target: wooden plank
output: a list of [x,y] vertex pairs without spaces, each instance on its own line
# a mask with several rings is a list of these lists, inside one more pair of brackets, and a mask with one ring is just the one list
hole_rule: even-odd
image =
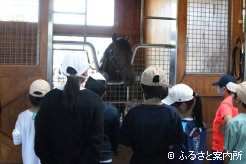
[[13,145],[13,142],[11,138],[0,132],[0,139],[1,137],[0,144],[0,163],[3,164],[21,164],[22,159],[21,154],[21,147],[20,145],[18,146]]
[[178,7],[177,27],[177,48],[177,64],[178,64],[177,69],[176,76],[177,74],[176,81],[177,83],[181,83],[185,75],[186,59],[186,42],[187,24],[187,0],[183,0],[178,2]]
[[18,66],[10,65],[12,66],[5,65],[1,65],[0,68],[0,78],[7,77],[23,77],[27,78],[33,76],[39,76],[44,78],[47,76],[43,76],[41,75],[42,71],[43,68],[40,66]]
[[219,80],[222,75],[214,74],[215,75],[211,74],[185,74],[185,76],[180,80],[182,84],[183,83],[184,83],[192,87],[193,89],[194,90],[202,96],[218,96],[217,91],[216,93],[217,86],[212,86],[212,82],[215,82]]

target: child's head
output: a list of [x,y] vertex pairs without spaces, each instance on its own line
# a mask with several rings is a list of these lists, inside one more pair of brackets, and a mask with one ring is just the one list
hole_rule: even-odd
[[234,76],[227,74],[223,76],[216,82],[214,82],[213,81],[212,86],[218,86],[217,88],[217,92],[219,96],[227,97],[227,96],[231,94],[231,92],[232,91],[228,90],[229,89],[225,86],[230,82],[236,83],[236,78],[235,80]]
[[167,73],[163,70],[158,67],[154,67],[152,66],[145,69],[141,76],[141,85],[144,95],[145,99],[149,99],[154,98],[162,99],[166,97],[168,92],[168,87],[170,87],[167,82]]
[[50,86],[48,82],[44,80],[40,79],[33,81],[31,85],[30,84],[29,93],[29,99],[31,103],[34,107],[38,107],[40,104],[43,97],[46,93],[50,91]]
[[179,111],[181,115],[181,117],[190,117],[194,118],[197,127],[203,126],[202,125],[203,120],[202,113],[202,108],[201,99],[188,85],[184,84],[176,84],[178,85],[174,85],[171,89],[170,87],[168,95],[164,100],[161,101],[165,104],[175,106]]
[[96,93],[101,97],[103,97],[105,95],[107,87],[107,82],[105,78],[101,73],[97,72],[98,73],[92,73],[94,74],[90,75],[86,82],[85,87],[86,88]]
[[233,106],[238,107],[240,107],[242,105],[243,108],[246,109],[246,81],[243,82],[239,84],[236,84],[231,82],[226,85],[226,87],[230,89],[233,94],[233,98],[232,100]]
[[67,80],[63,90],[64,97],[62,102],[65,109],[73,110],[77,100],[77,98],[79,95],[81,84],[84,83],[87,78],[89,66],[89,64],[85,55],[83,55],[76,53],[68,53],[63,59],[61,67],[61,71],[67,78]]

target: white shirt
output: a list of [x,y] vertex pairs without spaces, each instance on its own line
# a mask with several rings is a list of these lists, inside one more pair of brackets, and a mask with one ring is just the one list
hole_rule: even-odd
[[29,110],[26,110],[20,113],[16,122],[15,128],[12,133],[13,139],[13,143],[16,145],[22,144],[22,154],[23,164],[40,164],[40,162],[34,151],[34,139],[35,135],[34,118],[34,113]]

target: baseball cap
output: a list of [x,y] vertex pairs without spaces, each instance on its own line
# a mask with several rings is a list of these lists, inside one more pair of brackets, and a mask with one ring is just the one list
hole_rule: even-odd
[[163,98],[162,103],[167,104],[165,105],[170,105],[176,102],[184,102],[189,101],[193,99],[193,91],[188,85],[184,84],[179,84],[175,85],[171,88],[169,90],[168,95],[164,100]]
[[236,92],[237,84],[233,82],[230,82],[226,84],[226,88],[230,91],[234,93]]
[[214,82],[213,81],[212,86],[217,86],[221,87],[226,86],[227,83],[232,82],[236,83],[236,81],[234,77],[230,75],[226,75],[222,76],[219,80],[220,81]]
[[96,80],[99,80],[107,82],[106,81],[106,80],[104,76],[104,74],[103,76],[100,72],[97,72],[93,73],[89,76]]
[[147,68],[146,68],[142,74],[141,79],[141,84],[143,84],[149,86],[164,86],[169,87],[171,86],[167,84],[167,79],[166,72],[158,67],[154,67],[152,66]]
[[105,93],[106,89],[106,87],[107,83],[105,78],[101,73],[97,72],[98,73],[94,73],[90,75],[86,82],[85,87],[86,88],[96,93],[100,96],[101,96]]
[[64,75],[69,76],[74,75],[78,77],[83,77],[82,73],[83,74],[89,67],[89,64],[84,56],[80,54],[69,54],[65,56],[62,63],[61,70]]
[[48,82],[42,79],[38,79],[34,81],[33,81],[30,86],[29,90],[29,94],[32,96],[37,97],[43,97],[46,93],[50,91],[50,86]]
[[239,84],[236,84],[231,82],[226,85],[226,87],[230,88],[231,90],[231,92],[237,93],[237,95],[241,101],[245,104],[246,104],[246,81],[243,82]]

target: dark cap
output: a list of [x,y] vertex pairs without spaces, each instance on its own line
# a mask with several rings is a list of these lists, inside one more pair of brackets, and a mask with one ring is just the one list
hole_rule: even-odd
[[220,81],[214,82],[213,81],[212,86],[217,86],[221,87],[226,86],[227,83],[231,82],[236,83],[236,81],[234,77],[230,75],[226,75],[222,76],[219,80]]
[[89,76],[85,85],[85,89],[86,88],[94,92],[100,96],[101,96],[105,93],[106,89],[106,87],[107,83],[105,78],[102,74],[98,72],[99,73],[95,73]]

